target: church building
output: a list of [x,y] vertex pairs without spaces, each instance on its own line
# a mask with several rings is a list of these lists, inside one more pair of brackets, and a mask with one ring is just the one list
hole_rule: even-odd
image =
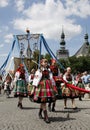
[[63,30],[62,29],[61,40],[60,44],[60,48],[59,51],[58,49],[56,53],[57,59],[67,59],[69,56],[69,52],[65,47],[66,43],[64,39],[65,39],[65,35]]

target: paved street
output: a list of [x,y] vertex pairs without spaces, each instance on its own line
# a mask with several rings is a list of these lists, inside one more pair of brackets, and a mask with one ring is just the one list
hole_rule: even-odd
[[71,107],[71,100],[68,100],[68,105],[69,109],[63,109],[63,100],[58,100],[56,106],[56,112],[48,112],[49,117],[51,121],[51,123],[50,124],[46,124],[43,120],[38,118],[39,104],[34,103],[30,102],[31,101],[27,98],[24,98],[23,103],[24,109],[20,110],[17,106],[18,99],[16,98],[10,97],[12,98],[6,98],[5,95],[0,95],[0,130],[90,130],[90,100],[83,99],[83,101],[78,101],[80,100],[76,99],[76,103],[78,108],[77,110],[72,110]]

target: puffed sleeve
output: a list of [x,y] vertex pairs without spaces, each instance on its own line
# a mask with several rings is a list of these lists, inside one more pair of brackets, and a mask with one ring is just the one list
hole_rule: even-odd
[[34,77],[32,85],[37,87],[42,77],[42,72],[41,74],[40,70],[37,70]]
[[65,75],[64,73],[63,78],[66,82],[68,82],[66,78],[66,74]]
[[17,72],[15,74],[14,82],[16,82],[19,78],[20,74],[21,73]]

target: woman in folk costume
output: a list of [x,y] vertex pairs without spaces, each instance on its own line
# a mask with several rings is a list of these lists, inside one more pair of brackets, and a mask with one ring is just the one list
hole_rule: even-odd
[[[53,59],[51,61],[50,69],[53,75],[54,80],[56,84],[57,92],[58,90],[58,95],[56,95],[57,98],[61,98],[62,96],[62,92],[60,86],[60,82],[61,84],[62,80],[60,80],[60,71],[56,63],[56,61],[57,60]],[[52,103],[52,109],[51,107],[51,103],[48,104],[48,107],[49,111],[53,111],[54,112],[55,111],[56,99],[55,102]]]
[[14,81],[15,82],[15,86],[13,92],[14,90],[14,95],[15,97],[19,97],[18,105],[17,106],[22,109],[23,108],[22,103],[23,97],[27,97],[27,89],[26,80],[26,76],[24,66],[23,64],[20,64],[19,68],[16,70]]
[[41,103],[40,106],[39,114],[39,118],[41,119],[43,118],[42,115],[42,110],[44,114],[44,120],[46,123],[50,123],[50,121],[49,121],[46,107],[46,103],[49,102],[53,102],[55,99],[55,92],[53,88],[54,85],[55,87],[55,82],[54,82],[52,74],[49,68],[48,67],[48,63],[47,59],[43,59],[42,58],[41,63],[40,69],[37,70],[34,77],[32,85],[34,86],[34,98],[33,96],[34,102]]
[[[78,108],[75,106],[75,97],[79,96],[77,95],[76,94],[74,89],[71,89],[64,85],[66,84],[62,83],[61,86],[62,84],[62,94],[64,98],[64,107],[66,110],[67,106],[67,99],[68,97],[71,98],[72,104],[72,108],[74,109]],[[67,83],[71,84],[75,84],[74,78],[73,77],[71,73],[71,68],[69,67],[67,67],[66,71],[63,77],[63,78]]]

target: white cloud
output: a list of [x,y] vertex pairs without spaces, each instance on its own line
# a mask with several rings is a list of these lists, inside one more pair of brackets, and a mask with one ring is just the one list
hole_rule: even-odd
[[[43,33],[46,38],[55,39],[60,38],[60,34],[62,29],[62,25],[64,26],[64,30],[67,37],[68,38],[70,38],[81,33],[82,29],[80,25],[78,24],[76,24],[76,18],[72,19],[68,17],[72,15],[72,14],[77,16],[85,18],[86,16],[90,15],[89,11],[88,11],[90,8],[90,4],[89,0],[83,0],[85,1],[80,0],[72,2],[72,0],[66,0],[66,3],[64,7],[63,4],[60,0],[55,1],[53,0],[46,0],[45,4],[41,3],[35,4],[37,3],[35,3],[27,9],[23,11],[23,17],[21,18],[15,19],[13,20],[13,24],[15,29],[21,30],[25,32],[25,31],[27,27],[32,31],[30,32],[37,33]],[[85,9],[85,13],[84,11]]]
[[9,1],[7,0],[0,0],[0,7],[6,7],[7,6]]
[[[7,33],[8,35],[9,27],[7,26],[1,26],[0,30],[1,28],[0,33],[0,37],[1,41],[2,42],[0,43],[4,43],[7,38],[6,37]],[[1,48],[2,46],[2,44],[1,44]]]
[[4,41],[7,43],[11,43],[11,42],[13,38],[13,34],[8,34],[4,36]]
[[19,12],[23,11],[24,7],[25,0],[15,0],[15,5],[18,12]]
[[67,10],[67,12],[69,15],[73,15],[78,16],[83,18],[87,18],[85,17],[90,16],[90,0],[66,0],[66,5],[65,3]]

